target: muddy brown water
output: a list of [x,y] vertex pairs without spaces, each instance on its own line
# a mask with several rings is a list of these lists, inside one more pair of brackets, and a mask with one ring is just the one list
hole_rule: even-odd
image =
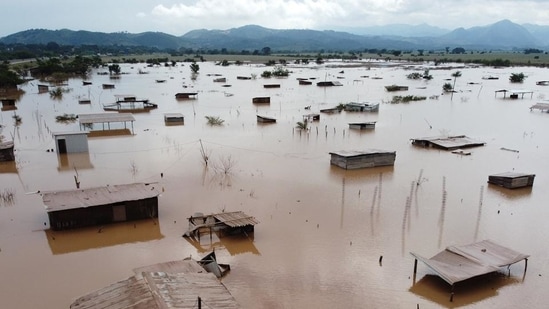
[[[214,248],[220,261],[231,265],[231,271],[222,281],[243,308],[417,308],[545,308],[549,274],[548,215],[549,115],[528,108],[548,95],[549,89],[534,83],[549,78],[548,70],[528,67],[499,69],[464,67],[430,71],[434,78],[430,81],[405,79],[407,74],[424,67],[386,65],[348,67],[346,63],[292,67],[289,78],[264,80],[258,76],[268,67],[253,65],[223,67],[200,62],[200,72],[193,81],[188,65],[149,68],[142,64],[122,65],[123,76],[115,81],[94,71],[90,76],[91,85],[83,87],[81,79],[70,79],[64,88],[68,90],[59,101],[37,91],[38,80],[27,83],[17,105],[22,124],[13,126],[12,111],[1,111],[2,134],[16,143],[16,162],[0,164],[0,186],[4,192],[14,193],[14,201],[0,204],[0,263],[2,308],[66,308],[80,296],[131,276],[133,268],[187,257],[200,258]],[[96,227],[63,232],[51,232],[39,191],[73,189],[76,172],[82,187],[138,182],[154,182],[162,188],[158,219],[104,226],[100,234]],[[457,285],[454,302],[449,302],[450,287],[420,262],[414,285],[412,251],[430,257],[450,245],[468,244],[486,238],[531,256],[525,277],[523,261],[499,272]],[[158,108],[146,113],[134,113],[133,135],[89,136],[89,153],[56,155],[52,133],[80,130],[78,123],[56,123],[55,115],[102,112],[102,105],[114,102],[114,94],[133,94],[158,104]],[[260,220],[253,235],[231,238],[203,237],[199,244],[182,238],[187,226],[186,218],[197,212],[212,213],[226,210],[246,212]],[[366,149],[392,150],[397,152],[395,166],[348,171],[330,165],[329,151]],[[393,95],[439,96],[405,104],[382,103],[378,113],[321,114],[320,121],[311,123],[309,132],[294,130],[303,115],[350,101],[389,101]],[[471,156],[412,146],[410,138],[462,134],[486,142],[486,146],[469,149]],[[488,175],[508,171],[536,173],[534,187],[512,191],[487,184]],[[496,89],[532,89],[533,94],[517,100],[503,99]],[[176,112],[186,116],[183,126],[165,126],[162,114]],[[441,95],[442,84],[453,81],[451,74],[460,69],[455,95]],[[375,131],[348,130],[348,122],[377,121]],[[508,75],[521,72],[528,76],[522,85],[509,84]],[[225,121],[222,127],[208,127],[204,116],[218,116]],[[260,125],[256,122],[256,114],[277,118],[277,124]],[[175,100],[176,92],[199,92],[195,100]],[[395,84],[410,86],[408,91],[386,93],[384,86]],[[258,96],[271,96],[271,105],[252,105],[251,98]],[[343,86],[322,88],[314,84],[324,80],[338,80]],[[206,169],[200,154],[201,142],[211,161]],[[296,78],[314,78],[313,85],[299,85]],[[216,73],[228,78],[226,83],[213,82]],[[281,88],[264,89],[263,84],[279,83]],[[115,89],[102,89],[102,83],[115,83]],[[500,80],[482,80],[485,75],[498,75]],[[235,77],[254,75],[258,78],[244,81]],[[82,98],[90,98],[91,105],[77,104]]]

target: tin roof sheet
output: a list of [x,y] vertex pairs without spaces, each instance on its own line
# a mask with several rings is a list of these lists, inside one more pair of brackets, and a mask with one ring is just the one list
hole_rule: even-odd
[[120,122],[135,121],[133,114],[129,113],[98,113],[94,114],[78,114],[79,123],[82,124],[102,123],[115,122]]
[[218,220],[231,227],[238,227],[250,225],[255,225],[259,223],[255,218],[246,214],[241,211],[235,212],[225,212],[212,215]]
[[126,184],[82,189],[59,191],[55,191],[42,193],[42,197],[45,207],[48,212],[88,207],[111,204],[119,202],[140,200],[155,197],[161,193],[155,185],[142,183],[134,183],[132,184]]
[[489,240],[484,240],[479,242],[461,246],[452,246],[448,247],[443,251],[430,258],[426,258],[412,252],[411,253],[414,257],[421,261],[434,271],[443,279],[447,282],[452,285],[457,282],[499,270],[499,268],[516,263],[529,257],[529,255],[523,254],[495,243]]

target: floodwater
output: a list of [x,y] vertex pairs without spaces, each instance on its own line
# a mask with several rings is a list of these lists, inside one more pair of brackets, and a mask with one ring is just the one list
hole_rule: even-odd
[[[201,70],[194,81],[187,64],[174,67],[147,67],[143,64],[122,65],[123,76],[115,81],[94,71],[85,87],[80,79],[70,79],[63,88],[68,90],[59,101],[37,91],[38,80],[27,83],[16,107],[22,123],[14,128],[13,111],[1,111],[2,134],[16,143],[16,162],[0,164],[0,189],[14,194],[14,200],[0,203],[0,299],[2,308],[67,308],[78,297],[131,276],[134,268],[189,257],[200,258],[214,248],[221,263],[230,263],[232,271],[221,280],[244,308],[546,308],[545,292],[549,285],[548,202],[549,168],[549,113],[528,110],[530,106],[547,96],[549,88],[535,85],[536,81],[549,79],[548,69],[520,67],[498,69],[465,67],[429,71],[434,80],[408,80],[405,75],[429,67],[380,64],[355,66],[348,63],[311,64],[304,67],[290,66],[290,78],[262,80],[260,73],[272,69],[257,65],[219,67],[211,63],[199,63]],[[61,232],[51,231],[39,191],[75,189],[75,175],[83,188],[137,182],[153,182],[162,188],[158,219],[104,226],[99,234],[98,227]],[[456,285],[454,301],[449,303],[450,287],[420,262],[414,279],[411,251],[429,257],[451,245],[462,245],[486,239],[530,255],[525,277],[523,261],[510,267],[510,277],[506,270]],[[55,116],[65,113],[81,114],[102,112],[102,104],[113,103],[115,94],[132,94],[158,104],[158,108],[147,113],[136,113],[131,135],[89,136],[89,153],[57,156],[52,132],[79,131],[79,123],[56,123]],[[242,211],[259,219],[253,236],[232,238],[203,237],[198,244],[181,237],[187,227],[186,218],[197,212],[212,213],[224,211]],[[395,166],[348,171],[330,165],[329,151],[370,149],[397,151]],[[463,156],[440,150],[420,148],[409,143],[411,138],[462,134],[486,142],[486,146],[471,148],[472,155]],[[308,133],[294,128],[304,115],[350,101],[383,101],[378,113],[321,114],[320,121],[311,123]],[[537,174],[532,188],[509,190],[487,184],[488,175],[511,171]],[[532,89],[532,94],[512,101],[494,93],[497,89]],[[299,85],[296,78],[339,81],[343,86],[325,88]],[[395,95],[437,96],[422,101],[397,104],[386,103]],[[165,126],[162,114],[176,112],[185,115],[185,125]],[[348,130],[348,122],[377,121],[375,131]],[[463,75],[455,80],[457,93],[441,95],[442,84],[453,81],[451,74],[458,69]],[[522,85],[509,84],[509,74],[522,72],[528,76]],[[277,118],[277,124],[260,125],[256,121],[256,114]],[[195,100],[175,100],[176,92],[199,92]],[[395,84],[410,86],[407,92],[387,92],[383,86]],[[271,105],[253,105],[251,99],[257,96],[271,96]],[[223,126],[209,126],[204,116],[218,116],[224,120]],[[201,155],[202,147],[211,160],[205,169]],[[228,79],[226,83],[213,82],[216,73]],[[115,89],[102,90],[103,83],[115,83]],[[498,75],[500,80],[482,80],[485,75]],[[280,88],[264,89],[263,84],[280,84]],[[258,78],[244,81],[235,77],[254,75]],[[77,100],[89,98],[92,104],[79,104]]]

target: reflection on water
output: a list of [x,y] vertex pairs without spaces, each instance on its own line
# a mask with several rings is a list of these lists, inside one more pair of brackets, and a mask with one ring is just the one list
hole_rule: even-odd
[[144,242],[161,239],[164,237],[160,231],[160,225],[158,221],[154,220],[142,220],[129,222],[117,223],[99,227],[82,228],[78,229],[61,231],[54,231],[50,229],[45,230],[45,235],[52,253],[55,255],[113,246],[127,243]]
[[221,237],[218,237],[216,233],[212,233],[201,237],[184,237],[185,240],[195,247],[198,253],[205,253],[224,248],[232,256],[240,254],[249,253],[256,255],[260,254],[259,250],[255,247],[254,240],[254,233],[238,235],[233,235]]
[[[0,273],[11,280],[0,292],[5,308],[66,308],[75,298],[129,276],[131,269],[208,252],[213,249],[229,261],[233,272],[222,280],[244,308],[401,308],[463,306],[474,308],[528,307],[545,308],[544,292],[549,283],[545,267],[549,250],[542,242],[549,237],[549,207],[543,207],[549,199],[549,164],[548,113],[530,112],[529,107],[548,94],[549,88],[535,85],[536,80],[546,80],[547,69],[526,67],[490,68],[459,66],[462,75],[456,81],[456,91],[452,96],[440,93],[443,85],[458,68],[443,68],[430,64],[365,63],[360,66],[340,68],[348,63],[289,65],[291,77],[267,81],[259,76],[269,67],[251,64],[224,67],[206,62],[200,63],[200,73],[192,75],[187,64],[179,63],[174,67],[120,64],[124,73],[116,80],[110,80],[106,67],[94,70],[87,79],[91,84],[83,87],[81,78],[68,79],[70,91],[57,100],[36,92],[36,82],[24,83],[16,108],[23,121],[15,128],[11,112],[0,112],[4,135],[15,140],[16,162],[0,163],[0,187],[15,192],[15,207],[0,207]],[[130,222],[89,229],[41,233],[48,216],[39,195],[30,192],[74,189],[73,176],[77,176],[82,188],[134,182],[158,183],[161,188],[158,221]],[[487,277],[457,287],[454,303],[448,304],[449,286],[428,274],[411,291],[408,276],[413,260],[408,251],[435,252],[450,245],[471,243],[478,239],[488,239],[530,255],[532,279],[514,285],[513,277]],[[134,115],[134,124],[95,125],[88,139],[89,153],[60,155],[45,151],[56,147],[51,132],[74,132],[82,129],[78,123],[57,123],[56,115],[104,113],[102,104],[114,102],[116,94],[133,94],[159,104],[157,109]],[[185,219],[195,213],[217,213],[223,211],[242,211],[259,219],[253,237],[201,237],[200,241],[180,237],[187,227]],[[387,149],[397,153],[394,166],[357,170],[345,170],[330,164],[330,151],[372,149]],[[411,137],[463,134],[487,144],[470,150],[472,155],[460,156],[443,150],[411,146]],[[382,102],[377,113],[347,112],[324,114],[305,131],[295,129],[305,115],[352,101]],[[510,190],[486,183],[488,175],[513,169],[537,174],[534,187]],[[398,95],[426,96],[427,100],[391,105],[394,93],[387,92],[384,85],[406,85],[410,89]],[[533,98],[505,99],[494,96],[494,91],[514,87],[534,90]],[[299,85],[297,78],[336,79],[344,86],[323,87]],[[165,126],[164,114],[179,113],[185,117],[184,125]],[[349,123],[377,121],[374,131],[349,130]],[[521,85],[510,85],[505,76],[522,71],[529,77]],[[433,80],[408,80],[407,74],[430,69]],[[192,100],[177,100],[174,95],[184,87],[199,94]],[[257,114],[278,119],[267,126],[257,123]],[[208,126],[205,116],[221,117],[223,126]],[[270,96],[271,104],[253,105],[252,97]],[[213,82],[212,73],[222,74],[231,88]],[[500,80],[482,80],[483,75],[498,75]],[[282,87],[265,89],[262,85],[274,82]],[[115,82],[115,89],[103,89],[101,85]],[[80,98],[90,98],[91,104],[78,104]],[[243,80],[236,77],[253,75],[259,78]],[[207,155],[209,163],[206,169],[203,155]],[[73,284],[76,277],[82,284]]]
[[65,171],[70,170],[75,171],[89,169],[93,169],[93,165],[90,159],[90,155],[87,151],[82,153],[72,153],[58,154],[58,171]]
[[438,276],[434,275],[426,275],[418,281],[413,284],[409,291],[420,296],[436,303],[445,308],[457,308],[467,306],[498,295],[498,290],[505,287],[516,284],[520,284],[522,280],[512,276],[508,276],[500,272],[497,272],[472,278],[462,282],[456,283],[453,290],[454,294],[453,301],[450,300],[452,289],[450,285]]

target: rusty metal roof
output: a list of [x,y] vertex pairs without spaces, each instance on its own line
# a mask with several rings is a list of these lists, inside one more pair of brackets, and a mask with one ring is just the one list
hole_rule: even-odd
[[140,200],[158,196],[160,192],[156,185],[141,183],[132,183],[134,184],[108,185],[104,187],[59,191],[55,191],[42,193],[42,197],[45,207],[48,212],[88,207],[111,204],[119,202]]
[[216,219],[225,224],[231,227],[240,227],[250,225],[255,225],[259,223],[254,217],[247,215],[241,211],[234,212],[225,212],[212,215],[216,218]]

